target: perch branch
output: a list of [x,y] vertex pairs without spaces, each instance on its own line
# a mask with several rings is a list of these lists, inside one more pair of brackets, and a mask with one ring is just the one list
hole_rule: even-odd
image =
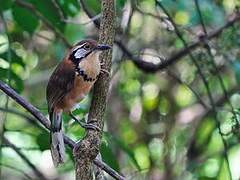
[[[0,89],[6,94],[14,100],[20,105],[33,115],[45,128],[49,130],[50,128],[50,123],[48,119],[36,108],[31,104],[24,99],[24,98],[19,95],[10,87],[5,83],[1,81],[0,82]],[[94,165],[95,164],[101,168],[111,176],[115,178],[116,179],[122,179],[124,178],[120,175],[118,173],[103,162],[99,160],[95,159],[94,161]],[[74,145],[75,147],[75,142],[68,137],[66,136],[64,136],[64,142],[69,145],[69,147],[73,149]]]
[[[76,146],[74,155],[76,163],[76,180],[85,179],[93,179],[92,174],[92,160],[96,157],[99,152],[99,149],[101,141],[103,125],[103,118],[106,107],[107,95],[109,87],[110,77],[106,74],[101,74],[94,86],[93,97],[94,97],[91,104],[88,120],[96,124],[96,126],[100,127],[101,131],[88,130],[86,135],[80,143]],[[112,47],[114,39],[114,30],[115,32],[114,21],[115,14],[114,7],[114,0],[102,0],[102,19],[100,27],[100,34],[99,43],[111,45]],[[110,72],[111,68],[112,51],[108,51],[101,54],[101,59],[104,63],[103,68]],[[122,176],[120,179],[124,179]]]

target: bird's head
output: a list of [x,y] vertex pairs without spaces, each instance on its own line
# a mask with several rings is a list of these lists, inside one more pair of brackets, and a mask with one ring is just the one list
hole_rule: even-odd
[[111,47],[107,45],[102,44],[98,44],[97,41],[93,40],[82,40],[73,46],[70,53],[69,58],[75,65],[78,65],[82,60],[87,59],[88,56],[97,53],[95,54],[99,55],[99,52],[106,50],[111,49]]

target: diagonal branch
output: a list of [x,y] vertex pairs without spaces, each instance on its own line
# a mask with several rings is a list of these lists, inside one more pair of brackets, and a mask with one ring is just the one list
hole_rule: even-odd
[[34,178],[31,177],[26,173],[22,170],[17,167],[16,167],[13,165],[9,165],[4,163],[0,163],[0,166],[3,167],[8,168],[15,171],[20,173],[24,175],[25,178],[24,179],[31,180]]
[[[164,69],[169,66],[175,63],[185,56],[187,56],[189,53],[190,52],[202,46],[202,42],[199,38],[198,40],[192,43],[187,45],[186,47],[175,53],[171,56],[165,60],[157,64],[152,63],[144,61],[144,60],[138,57],[133,55],[121,41],[117,40],[115,40],[115,44],[120,48],[127,58],[128,58],[133,61],[134,64],[139,68],[146,72],[154,73],[155,72]],[[240,12],[235,12],[227,21],[225,25],[224,25],[218,29],[209,33],[205,37],[206,40],[210,40],[217,37],[221,35],[221,34],[224,30],[229,28],[233,26],[234,24],[240,20]]]
[[[50,122],[40,111],[18,94],[10,87],[5,83],[1,81],[0,82],[0,89],[6,94],[14,100],[20,105],[33,115],[45,128],[49,130],[50,128]],[[101,168],[111,176],[115,178],[116,179],[122,179],[124,178],[120,175],[114,170],[108,166],[108,165],[101,161],[97,159],[94,159],[94,164]],[[75,142],[68,137],[66,136],[64,136],[64,141],[72,150],[75,145]]]

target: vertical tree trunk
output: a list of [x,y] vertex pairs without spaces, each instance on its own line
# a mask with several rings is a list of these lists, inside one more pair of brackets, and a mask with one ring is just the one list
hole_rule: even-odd
[[[93,161],[99,152],[99,148],[101,143],[102,132],[103,126],[103,118],[106,106],[107,95],[109,87],[110,78],[108,74],[101,74],[101,75],[95,84],[93,94],[93,98],[90,109],[89,116],[89,121],[94,121],[95,125],[101,128],[101,132],[89,130],[86,135],[83,139],[78,145],[74,152],[75,163],[76,177],[77,180],[89,180],[93,179],[92,164]],[[114,0],[102,0],[102,18],[100,28],[100,34],[99,43],[111,45],[112,47],[115,33],[114,18],[115,20],[115,9]],[[106,51],[108,52],[103,52],[100,58],[104,63],[103,68],[110,72],[111,68],[112,50]]]

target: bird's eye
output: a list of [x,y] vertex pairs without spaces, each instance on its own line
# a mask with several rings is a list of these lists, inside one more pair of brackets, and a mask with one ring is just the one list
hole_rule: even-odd
[[91,45],[88,44],[84,45],[84,49],[88,50],[89,48],[90,50],[90,46]]

